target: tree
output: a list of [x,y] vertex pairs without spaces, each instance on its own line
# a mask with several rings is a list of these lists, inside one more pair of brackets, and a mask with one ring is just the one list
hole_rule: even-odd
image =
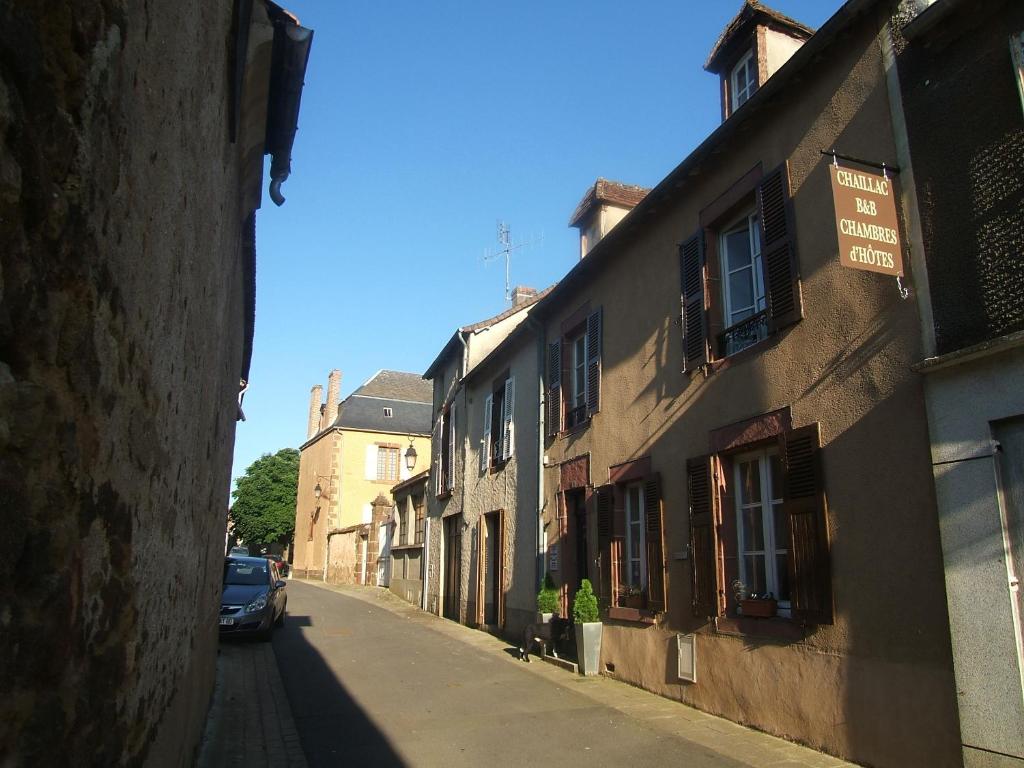
[[288,448],[278,451],[275,455],[265,454],[246,469],[244,476],[236,478],[236,488],[232,493],[234,503],[230,511],[236,535],[254,552],[273,543],[285,543],[293,536],[294,528],[299,462],[299,451]]

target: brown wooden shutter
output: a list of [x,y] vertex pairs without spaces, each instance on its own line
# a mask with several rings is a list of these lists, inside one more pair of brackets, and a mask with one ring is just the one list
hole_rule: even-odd
[[708,362],[708,323],[706,307],[704,239],[703,230],[699,231],[680,246],[680,265],[683,343],[683,371],[692,371]]
[[768,314],[768,330],[773,333],[800,320],[802,316],[802,305],[798,263],[796,255],[796,236],[786,163],[784,163],[763,178],[758,189],[759,222]]
[[596,509],[599,564],[599,582],[597,586],[601,607],[608,607],[611,603],[611,576],[613,567],[611,545],[613,533],[613,497],[611,484],[594,489],[594,496]]
[[710,455],[689,459],[687,463],[693,574],[693,587],[692,602],[694,615],[704,617],[720,615],[722,586],[719,579],[717,531],[715,509],[715,492]]
[[819,429],[816,423],[786,433],[782,436],[783,454],[783,510],[789,516],[790,534],[789,560],[792,608],[793,617],[814,624],[833,624],[833,614],[827,514],[821,464]]
[[505,612],[505,513],[503,509],[496,512],[498,540],[495,549],[497,554],[496,575],[498,582],[498,595],[497,618],[499,627],[505,628]]
[[664,557],[663,526],[663,514],[660,481],[660,476],[654,473],[646,479],[644,485],[644,505],[646,521],[645,537],[647,546],[648,606],[651,610],[660,611],[666,610],[666,565]]
[[561,339],[549,345],[548,369],[547,411],[546,415],[548,436],[557,436],[561,428],[561,380],[562,370]]
[[589,415],[598,411],[600,407],[602,330],[602,311],[600,308],[588,316],[586,327],[587,379],[587,410]]

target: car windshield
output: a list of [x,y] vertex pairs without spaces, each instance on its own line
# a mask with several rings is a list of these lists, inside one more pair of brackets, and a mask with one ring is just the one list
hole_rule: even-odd
[[223,584],[228,585],[262,585],[268,583],[268,573],[267,568],[257,563],[253,563],[227,560],[225,564]]

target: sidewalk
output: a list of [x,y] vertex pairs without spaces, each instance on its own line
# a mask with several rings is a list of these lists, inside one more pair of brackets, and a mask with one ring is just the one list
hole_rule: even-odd
[[220,768],[224,766],[244,766],[248,768],[306,768],[307,762],[302,749],[282,683],[272,645],[267,642],[232,640],[220,642],[214,692],[206,727],[196,764],[197,768]]
[[538,663],[525,664],[508,653],[508,643],[499,638],[425,612],[381,588],[332,585],[303,579],[302,583],[337,592],[374,605],[460,642],[493,654],[496,663],[515,664],[520,668],[590,698],[594,703],[616,710],[624,715],[643,721],[646,727],[666,735],[684,739],[742,765],[758,768],[851,768],[853,764],[715,716],[604,676],[584,677],[566,671],[552,664]]

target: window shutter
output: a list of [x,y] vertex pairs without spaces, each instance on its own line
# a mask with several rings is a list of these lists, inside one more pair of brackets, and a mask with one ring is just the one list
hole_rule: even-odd
[[690,528],[693,569],[692,602],[694,616],[705,617],[720,615],[720,594],[722,590],[719,577],[718,558],[718,547],[713,479],[710,455],[688,460],[687,465],[690,514]]
[[447,491],[453,490],[455,486],[455,477],[456,471],[455,467],[456,449],[456,405],[453,401],[449,410],[447,424],[449,430],[448,449],[448,470],[446,486]]
[[600,308],[588,316],[586,330],[587,376],[587,410],[589,415],[598,411],[600,407],[601,359],[602,339],[602,311]]
[[438,419],[438,437],[436,444],[435,462],[433,468],[435,475],[435,493],[439,496],[444,492],[443,451],[443,443],[447,422],[446,414],[442,413]]
[[666,610],[666,565],[663,554],[664,550],[663,535],[663,518],[662,501],[659,475],[653,474],[646,479],[644,485],[644,506],[646,521],[646,528],[648,588],[648,606],[651,610],[662,611]]
[[561,339],[553,343],[549,344],[548,363],[547,420],[547,431],[549,436],[557,436],[561,428]]
[[819,430],[816,423],[786,433],[782,436],[783,450],[783,510],[789,516],[790,532],[789,554],[792,610],[794,617],[813,624],[832,624],[833,615],[827,515],[821,466]]
[[493,403],[493,394],[488,394],[485,399],[484,405],[483,434],[482,443],[480,451],[480,472],[484,473],[488,470],[490,461],[491,433],[492,426],[491,422]]
[[703,229],[699,231],[680,246],[680,267],[683,341],[683,371],[692,371],[708,362],[708,325],[705,295],[705,262]]
[[611,604],[611,587],[612,555],[611,546],[613,530],[612,520],[613,510],[613,499],[612,488],[609,484],[595,489],[596,508],[599,562],[599,578],[598,591],[602,607],[606,607]]
[[802,316],[802,305],[798,265],[795,246],[795,229],[786,163],[784,163],[763,178],[758,189],[759,221],[762,255],[768,314],[768,330],[773,333],[800,320]]
[[503,420],[502,435],[502,460],[508,459],[513,455],[514,445],[513,423],[514,407],[514,379],[510,377],[505,383],[504,388]]

